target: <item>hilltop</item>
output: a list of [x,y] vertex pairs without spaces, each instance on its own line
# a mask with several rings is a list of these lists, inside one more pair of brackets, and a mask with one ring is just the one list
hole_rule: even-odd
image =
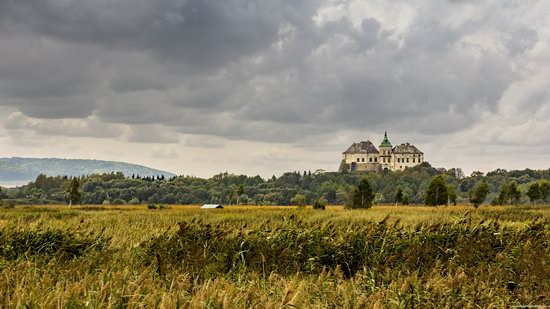
[[0,185],[17,185],[24,184],[35,179],[40,174],[44,174],[52,176],[62,175],[75,176],[116,172],[121,172],[127,175],[131,176],[132,174],[144,176],[152,176],[163,175],[168,178],[176,175],[168,172],[139,165],[121,162],[111,161],[79,159],[41,158],[24,158],[14,157],[12,158],[0,158]]

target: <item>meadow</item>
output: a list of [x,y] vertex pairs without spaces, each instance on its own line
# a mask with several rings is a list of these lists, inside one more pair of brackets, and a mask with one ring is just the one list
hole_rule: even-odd
[[20,206],[10,209],[0,209],[0,308],[32,307],[65,308],[132,308],[149,307],[172,308],[427,308],[496,308],[520,305],[550,305],[550,206],[524,207],[454,206],[438,207],[376,206],[368,210],[346,210],[338,206],[329,207],[324,211],[291,207],[257,206],[229,206],[220,210],[202,210],[197,206],[172,206],[162,209],[152,209],[142,205],[113,207],[93,206]]

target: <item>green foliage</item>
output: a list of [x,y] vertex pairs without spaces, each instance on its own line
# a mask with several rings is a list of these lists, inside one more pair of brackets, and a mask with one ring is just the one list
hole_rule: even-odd
[[402,201],[402,205],[409,205],[409,197],[408,195],[404,195]]
[[448,189],[443,176],[439,175],[433,178],[427,190],[426,195],[425,204],[431,206],[446,205],[448,201]]
[[540,193],[540,197],[543,201],[547,202],[550,197],[550,182],[545,179],[541,180],[540,179],[539,186]]
[[516,181],[511,181],[513,182],[506,183],[502,185],[501,190],[498,196],[498,199],[499,205],[506,205],[515,204],[515,205],[519,204],[519,203],[521,196],[521,192],[518,187]]
[[80,190],[80,184],[77,178],[75,176],[71,181],[67,192],[68,194],[68,200],[70,205],[75,204],[82,204],[82,196]]
[[363,178],[360,182],[358,186],[354,188],[353,193],[352,191],[351,199],[348,203],[348,208],[353,209],[367,209],[371,207],[373,203],[375,198],[375,194],[373,191],[367,178]]
[[306,197],[302,194],[296,194],[290,201],[292,205],[300,206],[302,207],[306,205]]
[[0,257],[10,260],[14,260],[23,257],[46,256],[56,256],[70,258],[78,257],[93,250],[102,250],[107,244],[107,240],[98,234],[98,236],[75,234],[73,232],[58,230],[35,230],[23,229],[5,230],[5,229],[0,232]]
[[403,201],[403,192],[401,188],[398,188],[398,189],[395,196],[395,200],[396,204],[398,203],[402,203]]
[[507,183],[503,183],[505,184],[502,184],[501,188],[495,203],[497,205],[505,205],[509,204],[510,196],[510,192],[509,194],[510,185]]
[[537,201],[535,200],[541,199],[541,193],[540,186],[538,182],[535,182],[530,185],[526,194],[529,198],[532,204],[533,203]]
[[0,200],[8,198],[8,196],[6,192],[4,192],[3,188],[0,187]]
[[447,187],[448,197],[449,204],[455,205],[456,207],[457,203],[457,197],[458,197],[454,188],[452,185],[448,185]]
[[313,205],[313,209],[320,210],[325,210],[327,201],[323,198],[322,197],[315,200],[315,201]]
[[117,198],[116,198],[111,201],[112,206],[113,205],[122,205],[127,204],[127,201],[123,200],[125,199]]
[[140,204],[140,200],[136,197],[135,197],[131,199],[128,203],[132,205],[136,205]]
[[516,182],[514,181],[513,180],[510,184],[509,189],[509,199],[511,203],[515,205],[519,204],[521,197],[521,192],[518,187]]
[[236,193],[237,201],[237,205],[241,204],[240,203],[241,196],[244,195],[244,187],[241,183],[241,185],[239,185],[237,190]]
[[[425,202],[427,190],[433,177],[439,175],[443,176],[448,189],[448,201],[453,204],[454,198],[452,188],[459,202],[467,199],[471,190],[483,179],[488,183],[490,194],[487,196],[498,204],[511,204],[508,187],[511,182],[516,182],[518,188],[527,191],[529,184],[540,180],[536,179],[550,173],[532,170],[504,172],[492,172],[485,176],[479,172],[465,178],[459,169],[451,169],[446,172],[439,171],[426,163],[402,171],[388,172],[384,174],[372,173],[311,173],[291,172],[285,173],[279,177],[264,179],[259,176],[233,175],[224,172],[207,179],[188,176],[181,176],[172,178],[135,176],[127,177],[120,173],[82,176],[78,178],[81,186],[82,203],[100,205],[105,201],[120,199],[129,202],[136,199],[143,203],[168,204],[202,204],[207,203],[273,205],[291,205],[291,199],[298,194],[305,196],[307,203],[312,203],[319,198],[324,197],[329,204],[343,204],[349,201],[350,194],[362,178],[367,178],[372,190],[377,193],[375,203],[396,203],[397,190],[401,189],[403,196],[407,195],[410,203],[417,204]],[[35,181],[16,189],[2,190],[10,197],[7,199],[19,204],[39,204],[62,203],[67,202],[67,190],[72,179],[66,176],[51,176],[40,175]],[[541,200],[548,200],[550,196],[550,182],[541,179],[539,187],[542,195]],[[501,202],[499,191],[504,185],[506,193]],[[514,202],[522,202],[513,198]]]
[[489,192],[489,188],[488,184],[484,181],[482,181],[474,188],[470,191],[470,202],[473,203],[475,208],[478,208],[485,200]]

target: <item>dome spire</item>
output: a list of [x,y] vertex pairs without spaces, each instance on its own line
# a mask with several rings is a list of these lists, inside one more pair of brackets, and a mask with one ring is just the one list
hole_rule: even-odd
[[381,147],[392,147],[392,146],[387,136],[387,132],[385,130],[384,138],[380,146]]

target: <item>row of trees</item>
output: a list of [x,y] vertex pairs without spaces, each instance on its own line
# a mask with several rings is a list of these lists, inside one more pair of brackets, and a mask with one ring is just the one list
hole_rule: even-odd
[[[429,206],[448,205],[452,204],[456,205],[457,196],[452,186],[446,184],[445,179],[441,174],[433,177],[428,187],[425,197],[425,204]],[[346,206],[349,208],[369,208],[375,201],[376,194],[372,189],[368,180],[365,178],[354,188]],[[519,204],[522,194],[515,181],[503,184],[498,195],[491,202],[492,205],[506,205]],[[546,180],[540,180],[530,184],[526,193],[531,202],[536,204],[539,200],[546,202],[550,197],[550,182]],[[489,186],[485,180],[482,180],[469,190],[469,201],[476,209],[485,202],[490,192]],[[399,187],[396,192],[395,199],[396,204],[400,203],[408,205],[408,198]]]
[[4,191],[6,200],[13,200],[19,203],[62,203],[71,201],[69,190],[74,179],[78,182],[81,202],[85,204],[134,204],[149,203],[180,204],[222,203],[227,204],[284,205],[315,204],[349,204],[356,189],[362,187],[362,180],[366,179],[370,186],[373,203],[419,204],[440,205],[444,204],[471,203],[478,205],[488,200],[495,204],[510,204],[547,201],[550,186],[545,178],[550,171],[535,171],[529,170],[508,172],[500,170],[484,175],[478,171],[467,177],[460,169],[445,170],[433,168],[427,162],[414,167],[402,171],[379,173],[333,173],[289,172],[277,177],[273,176],[267,179],[257,176],[235,175],[224,172],[207,179],[189,176],[180,176],[167,179],[160,177],[153,178],[127,177],[121,173],[113,173],[72,178],[64,176],[53,177],[41,175],[34,181],[25,186]]

